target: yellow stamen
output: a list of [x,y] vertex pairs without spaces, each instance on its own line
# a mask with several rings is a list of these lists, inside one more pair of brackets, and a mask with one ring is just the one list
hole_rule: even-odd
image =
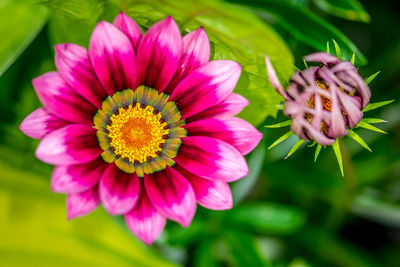
[[141,107],[140,103],[136,103],[135,106],[130,105],[126,108],[120,108],[118,113],[114,114],[110,117],[110,122],[106,129],[108,130],[108,137],[111,139],[110,144],[116,154],[128,160],[132,163],[136,161],[141,163],[145,162],[150,158],[155,158],[162,149],[162,145],[165,141],[164,136],[169,134],[169,130],[167,127],[167,123],[163,121],[160,113],[156,111],[151,106]]

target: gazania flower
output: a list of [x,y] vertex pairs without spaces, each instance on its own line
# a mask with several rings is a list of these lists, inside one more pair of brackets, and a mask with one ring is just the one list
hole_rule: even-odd
[[101,21],[93,31],[88,50],[75,44],[64,44],[56,45],[55,63],[58,71],[47,73],[33,80],[33,85],[43,106],[32,113],[21,123],[21,130],[30,137],[41,139],[35,155],[41,160],[56,166],[51,179],[52,191],[67,194],[67,211],[69,219],[90,213],[101,203],[110,215],[123,215],[130,230],[145,243],[150,244],[162,231],[168,218],[185,226],[190,225],[196,210],[196,202],[207,208],[219,210],[232,208],[232,197],[228,183],[244,177],[249,170],[243,156],[253,150],[261,138],[261,134],[247,122],[235,117],[248,103],[246,99],[232,92],[240,76],[241,68],[237,62],[222,60],[209,62],[210,46],[206,32],[201,28],[181,37],[179,29],[173,19],[169,17],[155,24],[142,36],[141,30],[134,21],[121,12],[112,24]]
[[[361,127],[380,132],[382,131],[367,123],[385,122],[379,119],[363,118],[364,112],[392,102],[388,101],[369,105],[371,94],[368,84],[378,73],[365,80],[359,75],[354,63],[354,56],[351,62],[342,60],[328,53],[319,52],[304,57],[305,62],[320,62],[319,66],[308,66],[303,70],[294,72],[285,91],[276,74],[269,57],[266,57],[266,63],[269,79],[274,88],[285,99],[283,112],[291,119],[283,123],[267,126],[271,128],[287,126],[291,125],[291,130],[275,142],[271,148],[284,140],[294,133],[300,138],[288,155],[289,156],[305,141],[314,140],[314,144],[318,144],[315,156],[316,161],[322,146],[333,145],[340,166],[343,173],[338,139],[348,135],[369,150],[368,146],[352,129],[356,127]],[[340,54],[340,49],[335,42],[338,56]]]

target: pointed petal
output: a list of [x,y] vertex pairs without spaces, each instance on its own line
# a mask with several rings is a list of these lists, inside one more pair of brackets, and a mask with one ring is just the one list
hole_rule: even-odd
[[168,167],[162,171],[144,177],[144,184],[151,203],[155,206],[160,213],[166,217],[179,223],[183,226],[189,226],[194,216],[196,209],[196,199],[192,188],[189,182],[176,170],[171,167]]
[[88,214],[95,210],[100,203],[98,192],[98,187],[94,187],[83,192],[74,194],[69,194],[66,199],[67,215],[68,220],[72,219],[76,217],[80,217]]
[[141,30],[134,20],[132,19],[124,13],[120,12],[115,19],[113,23],[116,27],[122,31],[130,40],[135,51],[137,49],[140,39],[141,41],[142,35]]
[[137,53],[138,71],[138,78],[140,83],[160,91],[161,93],[166,88],[172,79],[178,67],[181,56],[183,43],[178,26],[171,17],[167,17],[167,18],[155,24],[146,32],[139,45]]
[[198,203],[204,207],[209,209],[216,210],[224,210],[231,209],[233,205],[232,193],[228,184],[224,182],[218,181],[213,181],[196,176],[188,172],[182,168],[178,166],[178,169],[191,184],[195,193],[196,198]]
[[48,72],[38,77],[33,80],[33,85],[38,96],[43,105],[52,113],[60,118],[68,121],[90,125],[92,125],[93,116],[97,109],[73,90],[61,77],[58,72]]
[[240,113],[249,103],[247,99],[242,96],[238,94],[232,93],[226,99],[219,103],[193,116],[187,119],[190,121],[193,121],[205,118],[216,118],[229,117],[234,116]]
[[286,100],[290,99],[289,98],[286,92],[280,82],[276,74],[275,70],[272,65],[270,58],[267,56],[265,56],[265,60],[267,69],[268,75],[269,80],[273,88]]
[[190,73],[197,68],[201,66],[209,61],[210,53],[210,45],[208,37],[206,33],[202,27],[184,36],[183,41],[183,51],[179,66],[171,82],[165,92],[170,94],[179,82]]
[[216,119],[207,119],[195,121],[184,125],[184,128],[188,130],[188,135],[193,136],[205,136],[215,138],[226,142],[232,145],[244,155],[250,153],[257,145],[262,138],[262,134],[249,123],[239,118],[231,117],[232,118]]
[[100,157],[90,162],[84,164],[70,165],[60,165],[55,168],[52,175],[51,184],[52,191],[55,192],[69,194],[82,192],[91,188],[97,184],[103,172],[107,165]]
[[20,126],[20,130],[26,135],[36,139],[41,139],[51,132],[65,126],[69,123],[48,112],[47,109],[42,107],[37,109],[27,116],[23,121]]
[[157,210],[151,203],[148,197],[144,187],[143,182],[141,182],[140,197],[137,203],[133,209],[129,212],[125,214],[125,220],[127,225],[131,232],[148,245],[149,245],[160,235],[164,228],[166,223],[166,218],[160,214]]
[[132,44],[128,37],[112,24],[103,21],[103,22],[98,23],[91,36],[89,48],[89,55],[96,74],[101,83],[110,96],[116,91],[130,88],[134,90],[137,86],[137,78],[135,54]]
[[183,119],[190,117],[226,99],[232,92],[236,85],[241,73],[241,67],[237,62],[226,60],[218,60],[216,61],[211,61],[197,69],[180,82],[171,95],[171,99],[177,103],[180,109]]
[[304,57],[304,60],[308,62],[321,62],[326,65],[330,63],[335,64],[335,63],[339,63],[340,61],[338,58],[330,54],[323,52],[317,52],[312,54],[311,54]]
[[104,207],[110,215],[119,215],[124,214],[131,210],[135,205],[139,197],[140,189],[139,179],[136,174],[129,174],[119,170],[114,164],[109,164],[101,177],[99,185],[99,191],[101,200]]
[[99,82],[90,63],[87,50],[84,48],[75,44],[67,43],[63,44],[59,44],[55,46],[55,62],[60,75],[76,92],[98,108],[101,108],[101,103],[107,96],[106,92]]
[[239,151],[227,143],[214,138],[195,136],[188,137],[182,138],[182,144],[178,156],[173,160],[182,167],[191,173],[200,177],[212,180],[218,180],[226,182],[229,182],[237,180],[247,175],[248,171],[247,163]]
[[39,144],[36,151],[36,157],[42,161],[50,164],[59,165],[82,164],[93,160],[99,156],[102,152],[98,144],[98,141],[96,135],[96,129],[88,126],[72,124],[54,131],[46,136]]

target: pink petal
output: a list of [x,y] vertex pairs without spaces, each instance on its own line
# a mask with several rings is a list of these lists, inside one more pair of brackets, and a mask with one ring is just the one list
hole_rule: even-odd
[[137,53],[138,71],[138,75],[139,83],[158,90],[161,92],[165,89],[173,77],[179,65],[182,51],[182,40],[179,29],[175,22],[171,17],[167,17],[167,18],[155,24],[146,32],[139,45]]
[[208,37],[206,33],[202,27],[184,36],[183,41],[183,54],[180,61],[179,66],[171,82],[165,92],[170,94],[179,82],[190,73],[197,68],[209,61],[210,53],[210,45]]
[[47,109],[42,107],[37,109],[27,116],[23,121],[20,126],[20,130],[26,135],[36,139],[41,139],[49,133],[55,130],[65,126],[69,123],[48,112]]
[[48,109],[48,111],[61,118],[68,121],[85,124],[92,125],[93,117],[97,109],[78,94],[65,82],[57,72],[49,72],[38,77],[33,80],[33,85],[38,96],[43,105]]
[[136,22],[124,13],[120,12],[115,19],[113,23],[116,27],[122,31],[130,40],[135,51],[137,49],[139,42],[142,38],[142,34],[140,29]]
[[144,186],[142,181],[141,184],[141,190],[140,197],[137,203],[133,209],[129,212],[125,214],[125,220],[128,227],[131,231],[134,234],[142,241],[149,245],[160,235],[164,228],[166,223],[166,218],[157,212],[156,208],[152,205],[148,197]]
[[182,144],[180,148],[178,156],[173,160],[182,167],[191,173],[200,177],[212,180],[219,180],[225,182],[229,182],[237,180],[247,175],[248,171],[247,163],[244,158],[237,149],[225,142],[214,138],[195,136],[191,136],[182,138]]
[[182,168],[178,166],[178,169],[191,184],[195,193],[197,201],[199,204],[206,208],[214,210],[222,210],[231,209],[233,205],[233,200],[231,191],[229,186],[227,183],[219,181],[213,181],[196,176],[188,172]]
[[74,194],[69,194],[66,199],[67,215],[68,220],[86,215],[92,212],[100,203],[97,186],[87,190],[83,192]]
[[116,91],[130,88],[131,89],[136,89],[137,85],[137,78],[135,54],[134,49],[128,37],[115,26],[105,21],[98,23],[91,36],[89,48],[89,54],[93,67],[98,78],[105,89],[110,95]]
[[249,123],[239,118],[231,117],[232,118],[214,119],[207,119],[195,121],[188,123],[183,127],[188,130],[188,135],[193,136],[205,136],[215,138],[226,142],[232,145],[244,155],[250,153],[258,144],[262,137],[262,134]]
[[170,98],[177,103],[180,109],[183,119],[190,117],[226,99],[232,92],[240,76],[241,70],[241,66],[237,63],[233,61],[223,60],[219,60],[209,62],[194,71],[181,81],[172,93]]
[[199,119],[216,117],[215,118],[225,117],[229,117],[234,116],[240,113],[250,102],[242,96],[238,94],[232,93],[226,99],[219,103],[193,116],[189,118],[189,121],[199,120]]
[[54,131],[46,136],[39,144],[36,151],[36,157],[41,160],[47,163],[57,165],[65,165],[86,163],[93,160],[99,156],[102,152],[98,144],[98,140],[96,136],[96,129],[89,126],[72,124]]
[[289,98],[286,92],[280,82],[274,68],[273,67],[270,58],[267,56],[265,56],[265,60],[267,69],[268,75],[269,80],[273,88],[286,100],[290,99]]
[[312,54],[311,54],[304,57],[304,60],[308,62],[321,62],[326,65],[330,63],[339,63],[340,61],[338,58],[330,54],[323,52],[317,52]]
[[144,184],[149,198],[151,202],[157,209],[160,213],[166,217],[179,223],[183,226],[189,226],[194,216],[196,209],[196,199],[192,188],[189,182],[177,171],[171,167],[167,167],[166,169],[144,177]]
[[114,164],[110,164],[103,173],[99,185],[99,191],[101,200],[104,207],[110,215],[120,215],[126,213],[132,209],[135,205],[139,197],[140,189],[139,179],[136,174],[129,174],[119,170]]
[[58,70],[62,78],[78,93],[98,108],[101,108],[101,103],[107,96],[107,94],[97,79],[88,57],[88,53],[86,49],[80,46],[69,43],[61,44],[55,46],[56,55],[55,56],[55,62]]
[[94,186],[98,183],[99,179],[107,165],[105,163],[100,157],[90,162],[84,164],[74,165],[60,165],[55,168],[52,176],[51,183],[52,191],[62,193],[68,194],[77,193],[84,191]]

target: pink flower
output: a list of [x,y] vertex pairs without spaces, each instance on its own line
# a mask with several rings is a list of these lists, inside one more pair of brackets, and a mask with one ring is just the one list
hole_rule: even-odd
[[306,140],[314,140],[319,144],[324,146],[333,144],[337,138],[349,135],[348,130],[358,125],[363,116],[362,109],[366,107],[369,102],[371,94],[369,87],[358,73],[354,65],[348,61],[342,61],[332,55],[322,52],[318,52],[305,57],[305,61],[310,62],[321,62],[321,66],[311,66],[302,71],[298,71],[291,77],[289,85],[285,91],[279,81],[268,57],[266,57],[266,63],[270,81],[273,86],[285,99],[284,109],[284,113],[291,118],[291,130],[300,138]]
[[130,230],[139,238],[149,245],[162,231],[168,218],[185,226],[190,225],[196,210],[196,202],[209,209],[221,210],[232,208],[232,197],[228,183],[244,177],[249,171],[243,156],[253,150],[261,138],[261,134],[249,123],[233,116],[239,113],[248,103],[242,96],[232,93],[242,70],[238,63],[226,60],[209,61],[210,51],[209,39],[202,27],[182,37],[174,20],[169,17],[155,24],[142,36],[141,30],[134,21],[121,12],[112,24],[100,21],[91,36],[89,50],[74,44],[60,44],[55,47],[57,72],[49,72],[33,80],[34,87],[43,106],[32,113],[21,123],[21,130],[30,137],[41,139],[35,155],[41,160],[56,166],[51,179],[52,191],[67,194],[67,211],[69,219],[90,213],[101,203],[110,215],[123,215]]

